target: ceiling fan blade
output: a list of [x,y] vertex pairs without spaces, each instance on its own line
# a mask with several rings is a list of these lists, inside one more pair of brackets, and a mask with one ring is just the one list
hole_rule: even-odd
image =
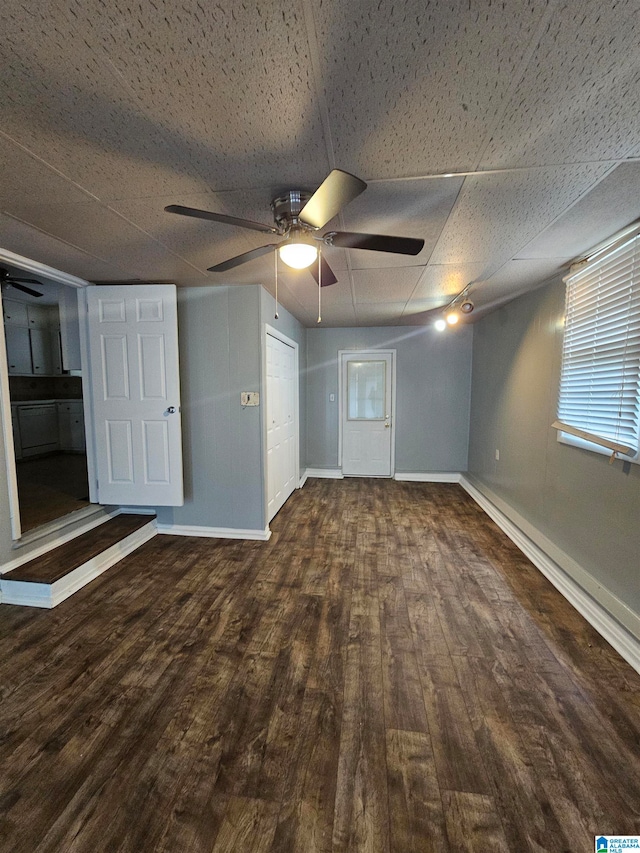
[[224,272],[236,267],[247,262],[260,257],[272,251],[278,244],[268,244],[236,256],[221,263],[207,269],[211,272]]
[[[7,279],[8,283],[14,288],[35,297],[42,297],[43,294],[30,288],[25,286],[18,282],[25,281],[31,281],[33,280],[25,280]],[[36,284],[41,284],[41,282],[34,281],[32,282]]]
[[411,255],[417,255],[423,249],[425,240],[421,239],[350,232],[331,232],[324,235],[323,239],[330,245],[343,248],[353,248]]
[[226,215],[179,205],[169,205],[164,208],[165,212],[173,213],[181,215],[224,223],[254,230],[265,233],[273,233],[278,234],[279,232],[276,228],[260,223]]
[[363,192],[367,186],[365,182],[347,172],[334,168],[301,210],[299,217],[303,222],[315,228],[321,228],[345,206]]
[[[324,257],[321,257],[322,270],[321,285],[323,287],[334,284],[338,281],[336,276]],[[318,261],[316,261],[308,268],[311,274],[317,283],[319,282],[319,276]]]
[[37,285],[42,286],[42,282],[38,280],[19,277],[9,276],[8,275],[7,280],[12,283],[29,284],[33,284]]

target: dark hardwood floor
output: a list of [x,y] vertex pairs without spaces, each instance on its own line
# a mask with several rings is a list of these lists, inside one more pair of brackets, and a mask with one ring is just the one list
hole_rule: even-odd
[[57,453],[20,460],[16,464],[16,468],[21,526],[23,533],[58,519],[90,505],[88,498],[89,492],[87,472],[87,460],[84,454]]
[[401,483],[377,480],[309,480],[274,519],[268,544],[158,536],[53,611],[0,606],[0,851],[28,853],[305,851],[409,853],[413,851],[593,851],[595,834],[640,834],[640,678],[572,609],[458,486]]

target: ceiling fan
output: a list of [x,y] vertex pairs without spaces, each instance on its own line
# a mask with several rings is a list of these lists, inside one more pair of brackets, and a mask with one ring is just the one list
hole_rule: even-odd
[[0,285],[4,289],[5,286],[9,286],[13,288],[35,297],[40,297],[44,294],[24,285],[30,284],[34,284],[42,286],[42,282],[32,279],[15,277],[5,268],[0,267]]
[[323,286],[334,284],[338,280],[323,257],[320,262],[316,243],[343,248],[353,248],[411,255],[417,255],[425,245],[422,239],[339,231],[330,231],[320,236],[314,235],[345,206],[363,192],[367,186],[365,182],[343,170],[333,169],[313,194],[302,190],[290,190],[270,202],[275,224],[270,225],[221,214],[178,205],[164,207],[167,212],[224,223],[284,237],[283,242],[267,244],[224,261],[209,268],[209,272],[223,272],[277,250],[282,261],[296,269],[309,268],[315,280]]

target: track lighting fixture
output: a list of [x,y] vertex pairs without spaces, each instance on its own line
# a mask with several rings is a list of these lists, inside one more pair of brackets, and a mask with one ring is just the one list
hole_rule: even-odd
[[475,308],[474,303],[468,298],[467,294],[472,283],[468,283],[466,287],[451,300],[443,309],[442,314],[435,322],[435,328],[439,331],[444,331],[448,326],[454,326],[459,322],[461,314],[466,315],[470,314]]

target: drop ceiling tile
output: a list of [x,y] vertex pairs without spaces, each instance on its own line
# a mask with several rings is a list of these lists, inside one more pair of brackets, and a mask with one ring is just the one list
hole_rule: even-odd
[[322,310],[322,316],[320,325],[317,324],[317,315],[313,316],[310,322],[306,324],[308,328],[329,328],[340,327],[347,328],[357,325],[356,313],[353,305],[327,306],[323,305]]
[[193,191],[208,186],[190,163],[188,148],[179,134],[173,134],[149,115],[116,73],[106,54],[91,47],[62,10],[54,4],[25,5],[15,0],[3,2],[3,47],[4,73],[0,77],[0,96],[3,106],[2,131],[89,192],[103,198],[174,190]]
[[400,255],[360,250],[349,250],[352,269],[362,269],[401,266],[423,266],[428,260],[454,204],[463,182],[462,178],[451,178],[417,181],[387,181],[369,184],[368,189],[344,209],[343,217],[345,230],[368,233],[419,238],[425,240],[425,246],[418,256]]
[[590,192],[557,220],[518,252],[518,258],[550,258],[577,257],[587,252],[604,239],[614,234],[640,217],[640,163],[626,163],[620,165],[595,186]]
[[354,270],[352,273],[357,304],[407,301],[415,288],[421,273],[421,267],[405,267],[404,268],[373,270]]
[[549,225],[568,207],[580,198],[610,167],[606,165],[579,165],[467,177],[457,202],[430,261],[435,264],[482,263],[487,267],[487,274],[520,251],[531,239]]
[[99,56],[106,56],[130,92],[145,106],[151,125],[160,126],[198,172],[216,189],[312,178],[318,184],[329,170],[320,116],[315,96],[303,11],[285,0],[273,0],[267,4],[258,0],[237,4],[163,4],[161,13],[153,3],[140,3],[133,12],[129,1],[117,0],[106,4],[100,0],[70,0],[67,19],[82,38],[92,45]]
[[355,308],[357,323],[367,325],[399,325],[404,307],[404,302],[390,302],[382,304],[357,304]]
[[97,257],[18,220],[5,214],[0,214],[0,230],[2,247],[26,258],[40,262],[59,270],[89,280],[106,280],[110,278],[121,278],[126,276],[126,270],[113,261]]
[[566,274],[571,259],[552,258],[552,259],[511,260],[486,281],[481,282],[470,289],[469,294],[470,298],[478,308],[508,301],[528,290],[534,289],[552,278]]
[[313,6],[322,66],[322,75],[332,128],[336,128],[334,145],[338,165],[363,176],[385,177],[471,169],[479,155],[479,148],[494,119],[513,77],[547,6],[535,0],[511,0],[505,4],[471,4],[463,0],[425,4],[423,0],[406,0],[402,3],[372,4],[364,0],[346,3],[318,3]]
[[193,273],[194,269],[149,236],[97,202],[75,205],[17,205],[7,212],[21,221],[94,256],[108,260],[117,259],[118,266],[125,270],[128,278],[138,277],[154,279]]
[[412,300],[420,301],[424,300],[445,303],[461,291],[470,283],[480,278],[484,270],[483,264],[431,264],[425,268],[412,295]]
[[638,0],[603,3],[598,0],[565,1],[559,5],[538,45],[482,158],[482,168],[565,163],[623,157],[640,135],[640,74],[638,66]]
[[[298,275],[294,274],[286,277],[286,286],[307,309],[317,313],[318,299],[318,286],[310,275],[302,272]],[[321,297],[323,306],[337,307],[343,305],[353,305],[353,299],[348,275],[344,274],[335,284],[322,288]]]
[[22,149],[0,135],[0,205],[4,205],[18,199],[31,203],[50,203],[54,202],[71,203],[85,203],[91,198],[70,181],[42,162],[29,155]]
[[436,318],[440,316],[440,306],[430,306],[425,304],[424,308],[419,310],[417,306],[415,306],[411,303],[411,309],[405,308],[399,322],[400,325],[422,326],[432,324]]

